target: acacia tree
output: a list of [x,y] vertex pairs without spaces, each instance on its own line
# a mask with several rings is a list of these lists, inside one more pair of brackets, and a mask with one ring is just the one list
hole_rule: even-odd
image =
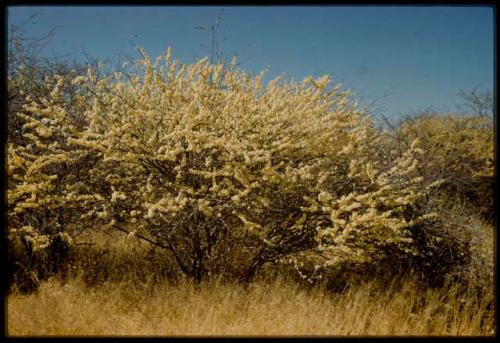
[[145,53],[135,73],[117,75],[97,81],[93,75],[75,81],[85,85],[93,95],[93,101],[85,113],[88,125],[77,138],[67,140],[78,149],[88,149],[101,158],[100,166],[92,169],[93,176],[106,181],[99,191],[102,197],[108,201],[89,211],[89,215],[105,220],[107,225],[139,236],[170,251],[183,272],[198,281],[217,271],[217,262],[227,254],[227,241],[248,252],[246,266],[241,275],[242,280],[249,281],[263,264],[297,252],[315,250],[330,254],[330,261],[341,258],[366,258],[375,256],[383,244],[392,244],[402,251],[416,253],[411,248],[411,227],[431,217],[415,206],[423,199],[425,187],[415,187],[422,180],[416,176],[407,176],[416,168],[418,149],[414,145],[399,158],[389,161],[375,158],[378,137],[371,120],[350,101],[349,94],[339,86],[331,87],[328,77],[305,79],[302,83],[286,82],[279,78],[263,86],[261,74],[255,77],[226,64],[211,65],[205,58],[189,66],[172,61],[170,49],[166,56],[158,58],[155,65]]
[[[92,227],[113,227],[168,250],[183,273],[198,281],[222,272],[237,257],[241,260],[240,281],[250,281],[263,265],[305,252],[314,252],[325,257],[328,265],[348,261],[371,263],[397,256],[401,258],[421,255],[429,237],[423,233],[436,222],[434,216],[425,205],[429,192],[435,185],[420,176],[421,151],[417,140],[397,154],[384,154],[381,136],[369,116],[357,108],[350,95],[326,76],[295,83],[279,78],[263,85],[263,73],[254,76],[235,68],[235,63],[214,65],[203,59],[192,65],[183,65],[172,59],[170,50],[154,62],[145,54],[128,73],[117,73],[100,78],[94,70],[70,80],[55,76],[49,98],[28,103],[20,115],[26,122],[24,136],[34,142],[32,147],[9,146],[9,215],[14,229],[27,225],[37,234],[45,234],[51,225],[41,226],[24,213],[26,209],[56,219],[58,210],[66,214],[69,223]],[[76,99],[69,104],[61,90],[66,83],[78,88]]]

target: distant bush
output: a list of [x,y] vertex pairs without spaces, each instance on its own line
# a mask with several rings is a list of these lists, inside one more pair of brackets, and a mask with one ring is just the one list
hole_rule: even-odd
[[415,138],[421,139],[423,151],[421,173],[426,180],[442,180],[435,200],[442,199],[442,206],[451,207],[455,204],[464,204],[473,213],[479,213],[484,219],[492,221],[494,217],[493,190],[494,186],[494,140],[493,117],[473,115],[445,115],[421,113],[401,121],[395,133],[399,144],[409,145]]

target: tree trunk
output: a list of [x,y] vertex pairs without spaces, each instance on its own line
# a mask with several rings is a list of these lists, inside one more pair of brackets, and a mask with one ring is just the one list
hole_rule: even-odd
[[245,283],[249,283],[253,278],[266,261],[262,256],[262,254],[259,254],[253,258],[252,261],[240,277],[238,282]]

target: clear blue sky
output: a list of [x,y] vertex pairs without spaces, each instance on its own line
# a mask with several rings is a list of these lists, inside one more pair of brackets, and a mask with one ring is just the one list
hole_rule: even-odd
[[32,14],[40,10],[42,14],[29,21],[24,27],[27,36],[41,36],[56,26],[60,26],[45,53],[50,56],[69,55],[81,56],[82,47],[92,56],[101,59],[120,54],[138,57],[133,45],[144,47],[151,56],[157,56],[169,46],[174,48],[174,57],[184,63],[193,62],[196,57],[209,55],[210,34],[194,27],[213,25],[220,10],[224,10],[219,30],[220,51],[226,56],[239,55],[240,67],[256,73],[268,68],[268,80],[284,72],[288,77],[299,80],[309,75],[318,76],[330,73],[334,79],[353,89],[364,105],[388,92],[392,93],[377,103],[376,111],[393,116],[431,107],[440,111],[454,110],[460,99],[455,95],[460,89],[469,90],[476,86],[481,90],[493,90],[494,74],[494,10],[490,7],[345,7],[334,6],[278,7],[219,6],[163,7],[105,7],[99,6],[77,7],[68,6],[50,7],[8,7],[8,25],[22,23]]

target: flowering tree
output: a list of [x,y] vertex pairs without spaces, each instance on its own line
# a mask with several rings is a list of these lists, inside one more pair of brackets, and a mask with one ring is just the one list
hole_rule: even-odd
[[[359,110],[340,85],[332,86],[328,77],[308,78],[299,83],[275,79],[264,86],[261,75],[253,76],[235,68],[235,63],[212,65],[205,58],[192,65],[182,65],[172,60],[170,50],[154,62],[145,54],[132,71],[98,79],[92,71],[71,81],[85,94],[76,104],[83,124],[77,127],[55,101],[43,101],[26,108],[32,115],[26,118],[29,127],[38,133],[36,140],[46,142],[35,158],[56,166],[77,165],[79,169],[65,174],[65,182],[56,187],[54,173],[43,167],[26,194],[45,192],[48,201],[55,201],[53,208],[79,206],[79,220],[96,225],[105,225],[137,236],[171,252],[182,272],[198,281],[220,271],[220,263],[234,246],[244,257],[244,267],[240,275],[241,280],[249,282],[263,264],[304,251],[314,251],[326,257],[330,264],[345,260],[373,261],[386,254],[388,245],[402,254],[419,254],[413,243],[414,232],[433,217],[422,205],[429,187],[418,174],[420,151],[417,140],[399,156],[387,159],[380,150],[380,136],[369,117]],[[14,147],[9,148],[12,159],[11,175],[13,179],[24,174],[16,169],[21,165],[32,168],[36,161],[23,156],[25,163],[15,160],[23,154]],[[16,197],[25,182],[15,184],[9,199],[13,213],[24,206]],[[59,79],[52,95],[57,99]]]
[[[9,141],[7,152],[7,204],[10,241],[13,245],[9,251],[12,260],[11,276],[15,277],[16,273],[24,270],[35,277],[32,269],[40,269],[43,276],[59,271],[61,259],[72,241],[72,237],[76,232],[89,227],[80,218],[89,207],[94,207],[99,201],[99,195],[92,192],[92,181],[82,182],[87,176],[87,170],[98,162],[89,152],[69,145],[68,139],[78,136],[84,123],[80,112],[88,98],[82,93],[75,90],[69,82],[76,76],[71,74],[64,75],[54,75],[45,79],[43,92],[48,95],[40,98],[33,98],[27,94],[21,111],[15,113],[21,126],[19,133],[23,139]],[[44,254],[50,262],[42,268],[35,268],[41,261]]]

